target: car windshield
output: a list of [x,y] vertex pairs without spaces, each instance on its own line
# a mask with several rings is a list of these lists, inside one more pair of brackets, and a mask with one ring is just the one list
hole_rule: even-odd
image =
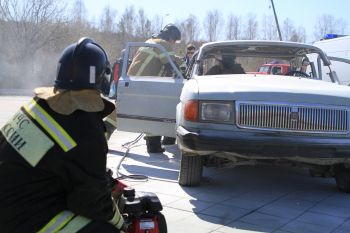
[[[195,74],[200,76],[234,74],[257,74],[262,73],[278,75],[287,75],[304,77],[316,79],[322,79],[320,75],[322,68],[321,66],[325,66],[329,69],[328,65],[329,61],[324,53],[317,48],[306,44],[277,42],[260,42],[254,43],[251,41],[240,41],[239,43],[231,42],[222,42],[210,43],[202,47],[202,51],[199,53],[196,64]],[[273,64],[283,64],[284,68],[272,69]],[[298,75],[295,75],[296,71]]]
[[258,72],[267,73],[269,72],[270,66],[261,66],[258,70]]

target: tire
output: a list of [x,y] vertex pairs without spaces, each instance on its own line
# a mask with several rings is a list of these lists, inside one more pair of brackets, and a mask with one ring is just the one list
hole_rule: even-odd
[[157,213],[158,224],[159,232],[160,233],[167,233],[167,225],[166,220],[163,214],[159,212],[160,213]]
[[343,192],[350,193],[350,169],[348,168],[344,168],[340,169],[337,169],[335,172],[335,178],[337,186],[338,189]]
[[179,176],[178,183],[183,186],[194,186],[199,185],[202,177],[203,164],[202,163],[202,157],[198,155],[192,155],[188,153],[181,151],[181,159]]

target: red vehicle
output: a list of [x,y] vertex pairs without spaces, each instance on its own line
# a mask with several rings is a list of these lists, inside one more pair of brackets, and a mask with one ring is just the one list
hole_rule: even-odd
[[263,64],[263,65],[259,67],[258,72],[257,70],[256,74],[264,74],[281,75],[286,75],[290,70],[290,65],[288,64],[274,64],[266,63],[268,64]]

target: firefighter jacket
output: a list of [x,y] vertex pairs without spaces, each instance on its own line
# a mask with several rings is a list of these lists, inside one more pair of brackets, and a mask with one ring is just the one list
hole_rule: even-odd
[[[29,103],[23,106],[6,124],[1,127],[0,142],[0,232],[55,232],[72,221],[77,219],[87,225],[91,220],[109,221],[119,227],[122,219],[111,196],[111,191],[106,178],[106,157],[108,148],[105,136],[105,128],[102,119],[113,111],[115,105],[103,99],[103,110],[96,112],[77,109],[70,114],[61,114],[52,110],[46,100],[34,97]],[[72,227],[67,232],[75,232],[79,229]]]
[[[150,47],[141,47],[136,54],[132,62],[128,71],[128,75],[135,76],[169,76],[169,71],[167,70],[168,64],[168,60],[165,54],[160,51],[159,49]],[[173,51],[172,44],[165,40],[157,38],[153,38],[146,41],[146,43],[156,43],[161,45],[165,48],[168,53],[170,57],[175,63],[175,64],[179,65],[183,62],[181,58],[175,55]]]

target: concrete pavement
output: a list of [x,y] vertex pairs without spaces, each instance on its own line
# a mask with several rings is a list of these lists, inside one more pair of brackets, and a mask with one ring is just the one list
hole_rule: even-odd
[[[318,178],[311,178],[306,169],[278,165],[260,166],[243,166],[234,168],[218,169],[214,168],[204,169],[204,181],[200,187],[182,187],[177,184],[177,179],[179,168],[179,151],[175,145],[167,146],[167,150],[162,154],[148,154],[146,150],[145,141],[142,139],[131,148],[127,157],[123,162],[121,168],[122,173],[131,174],[140,174],[148,176],[148,181],[142,181],[126,180],[138,190],[156,192],[162,201],[164,208],[163,212],[168,222],[168,232],[173,233],[183,232],[200,233],[261,232],[290,233],[326,233],[330,232],[339,233],[350,232],[350,195],[339,192],[336,188],[334,179]],[[121,146],[126,142],[134,140],[139,134],[120,132],[115,132],[109,142],[110,152],[108,156],[108,165],[114,170],[126,149]]]

